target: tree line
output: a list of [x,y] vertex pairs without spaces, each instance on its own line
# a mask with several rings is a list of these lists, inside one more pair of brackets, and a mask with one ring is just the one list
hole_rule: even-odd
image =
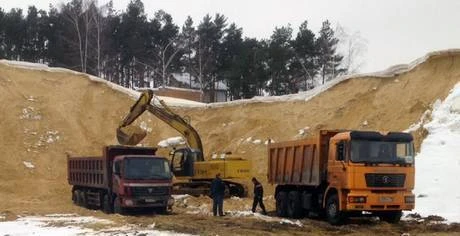
[[57,7],[50,5],[49,11],[39,10],[33,6],[29,7],[26,14],[20,9],[12,9],[8,12],[0,8],[0,58],[15,60],[45,63],[51,66],[63,67],[95,75],[126,87],[167,86],[171,85],[171,73],[189,73],[191,82],[181,85],[188,88],[193,83],[198,84],[201,90],[214,91],[217,82],[222,82],[226,84],[231,99],[248,98],[266,93],[273,95],[283,95],[313,88],[316,80],[322,83],[351,71],[350,64],[353,55],[342,55],[336,50],[339,40],[330,22],[326,19],[322,24],[321,29],[315,35],[305,20],[298,28],[297,34],[293,36],[293,28],[289,25],[275,28],[269,39],[260,39],[243,37],[243,29],[232,23],[222,14],[206,15],[197,23],[189,16],[181,27],[175,24],[171,15],[162,10],[156,11],[152,18],[148,18],[141,0],[132,0],[123,12],[115,11],[111,2],[101,6],[94,0],[73,0]]

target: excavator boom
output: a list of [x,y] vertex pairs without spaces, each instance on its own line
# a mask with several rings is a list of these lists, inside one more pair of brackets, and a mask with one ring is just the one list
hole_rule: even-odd
[[196,130],[185,120],[180,116],[175,113],[168,107],[164,101],[159,100],[161,107],[151,103],[154,96],[152,90],[148,90],[143,92],[135,104],[131,107],[130,111],[121,122],[117,130],[117,138],[119,143],[123,145],[136,145],[146,136],[146,132],[138,127],[130,126],[137,118],[147,110],[161,120],[179,132],[186,140],[189,147],[203,152],[203,149],[201,139]]

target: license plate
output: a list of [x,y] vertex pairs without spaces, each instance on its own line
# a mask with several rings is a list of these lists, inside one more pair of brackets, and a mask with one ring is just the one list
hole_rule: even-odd
[[158,200],[152,199],[145,199],[145,202],[150,203],[154,203]]
[[386,203],[391,202],[393,202],[393,197],[380,197],[380,202]]

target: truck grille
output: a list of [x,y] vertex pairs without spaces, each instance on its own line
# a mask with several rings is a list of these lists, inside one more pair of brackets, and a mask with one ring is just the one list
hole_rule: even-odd
[[405,182],[405,174],[373,174],[368,173],[370,174],[365,174],[365,176],[367,187],[403,187]]
[[137,197],[150,196],[161,195],[165,195],[169,193],[169,188],[171,187],[165,186],[161,186],[157,187],[131,187],[131,192],[132,196]]

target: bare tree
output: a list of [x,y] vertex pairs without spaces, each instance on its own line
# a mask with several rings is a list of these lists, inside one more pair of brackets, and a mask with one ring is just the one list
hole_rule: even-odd
[[98,1],[94,0],[94,2],[95,6],[91,12],[91,18],[94,24],[94,26],[96,30],[96,42],[97,46],[96,50],[97,62],[97,76],[101,76],[102,71],[101,62],[101,52],[102,44],[101,35],[104,27],[105,21],[105,17],[110,9],[111,5],[110,7],[111,2],[109,2],[101,6],[97,5]]
[[345,68],[347,74],[351,74],[359,72],[360,68],[364,65],[364,55],[367,51],[367,47],[368,41],[362,37],[360,31],[355,31],[350,33],[347,29],[338,24],[336,28],[337,36],[339,39],[339,45],[338,47],[344,57],[342,64],[343,68]]
[[90,7],[95,5],[95,0],[75,0],[65,5],[61,5],[61,9],[65,17],[73,26],[77,35],[79,52],[81,66],[81,70],[83,73],[87,73],[88,55],[88,48],[89,44],[88,40],[91,28],[92,28],[93,18],[90,12]]
[[[163,83],[163,87],[167,84],[170,82],[165,79],[169,76],[168,75],[167,70],[173,60],[179,51],[183,49],[183,43],[177,38],[169,41],[165,46],[161,48],[160,57],[161,55],[161,74]],[[168,56],[166,55],[169,49],[172,53]]]
[[85,73],[84,59],[82,41],[82,34],[80,28],[80,16],[82,13],[82,5],[81,7],[82,2],[77,0],[67,4],[68,5],[63,5],[62,4],[61,9],[66,20],[68,20],[73,26],[77,35],[78,41],[79,52],[80,60],[81,71]]

